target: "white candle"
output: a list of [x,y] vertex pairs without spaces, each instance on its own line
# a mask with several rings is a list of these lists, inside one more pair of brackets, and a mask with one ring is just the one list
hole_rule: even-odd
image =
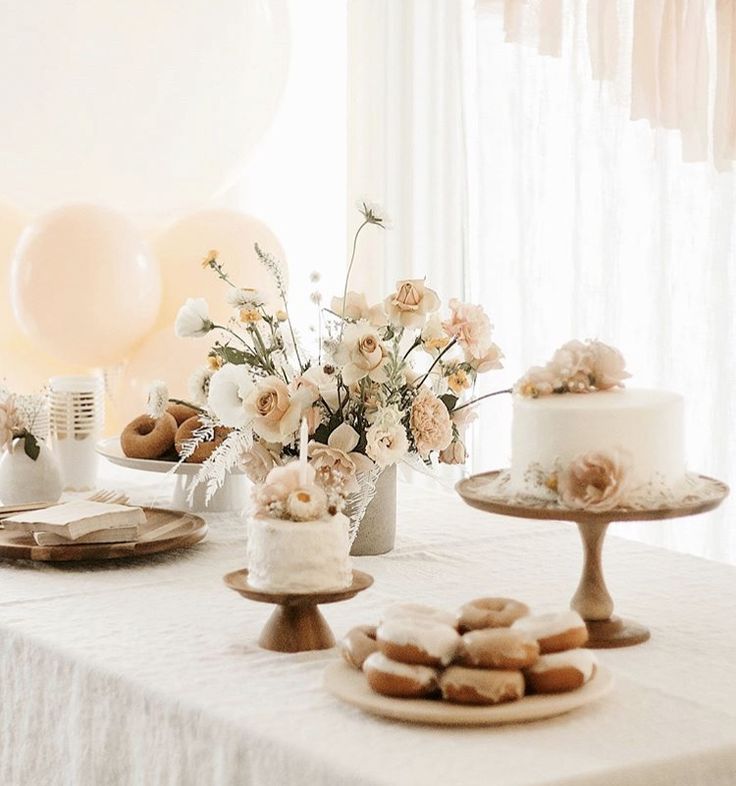
[[307,456],[308,438],[308,428],[306,418],[303,418],[301,423],[300,438],[300,452],[299,459],[300,485],[303,487],[307,485],[307,468],[308,460]]

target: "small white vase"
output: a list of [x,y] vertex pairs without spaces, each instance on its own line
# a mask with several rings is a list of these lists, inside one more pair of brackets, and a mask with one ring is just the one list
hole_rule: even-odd
[[396,510],[397,476],[396,466],[392,465],[383,471],[376,482],[375,493],[372,500],[368,505],[360,523],[357,534],[351,549],[351,555],[356,556],[381,555],[392,550],[395,542],[396,524]]
[[55,502],[59,500],[63,489],[63,485],[57,461],[47,445],[39,441],[40,453],[35,461],[26,455],[23,440],[18,440],[0,457],[0,505],[18,505],[37,502]]

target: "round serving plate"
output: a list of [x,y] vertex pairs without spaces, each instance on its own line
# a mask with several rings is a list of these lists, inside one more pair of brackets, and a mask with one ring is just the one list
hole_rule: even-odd
[[201,464],[160,460],[131,458],[124,455],[120,443],[119,437],[108,437],[97,442],[96,449],[97,453],[115,465],[134,470],[167,474],[172,473],[177,478],[171,502],[172,507],[186,511],[215,513],[241,511],[247,506],[249,488],[247,479],[242,470],[236,468],[229,472],[222,486],[212,496],[206,503],[206,484],[196,485],[196,478],[202,466]]
[[207,533],[207,525],[201,517],[186,513],[156,508],[144,508],[147,522],[139,527],[139,538],[136,542],[107,544],[77,544],[46,546],[37,545],[30,534],[0,530],[0,558],[18,560],[29,560],[47,562],[92,561],[136,557],[190,547],[203,540]]
[[363,673],[341,661],[329,664],[324,675],[324,686],[331,693],[342,700],[372,714],[396,720],[422,724],[454,726],[487,726],[536,721],[561,715],[600,699],[613,689],[614,681],[612,673],[603,666],[598,665],[591,680],[579,689],[565,693],[527,696],[518,701],[489,706],[461,705],[439,700],[425,699],[401,699],[380,695],[371,689]]

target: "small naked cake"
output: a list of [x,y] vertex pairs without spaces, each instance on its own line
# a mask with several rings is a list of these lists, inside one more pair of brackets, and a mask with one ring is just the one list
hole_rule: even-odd
[[338,501],[331,499],[323,488],[315,483],[315,470],[309,465],[302,467],[295,461],[285,466],[273,468],[262,485],[255,492],[256,512],[249,522],[248,535],[248,582],[253,588],[267,592],[300,594],[343,589],[352,583],[348,518],[339,511]]
[[650,389],[624,389],[624,380],[630,377],[620,351],[601,342],[573,340],[560,347],[545,367],[532,367],[514,388],[511,467],[504,481],[508,495],[534,498],[566,508],[600,511],[618,508],[639,508],[656,507],[684,494],[687,486],[683,432],[683,399],[676,393]]

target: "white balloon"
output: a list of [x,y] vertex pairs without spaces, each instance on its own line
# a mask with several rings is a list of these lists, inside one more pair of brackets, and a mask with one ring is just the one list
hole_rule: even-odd
[[287,0],[156,0],[147,4],[125,0],[77,0],[72,4],[47,0],[2,4],[0,23],[5,33],[0,51],[0,90],[6,108],[0,128],[0,196],[27,212],[39,212],[67,202],[101,202],[130,215],[158,219],[199,206],[233,180],[244,157],[266,130],[278,103],[287,75],[289,40]]

